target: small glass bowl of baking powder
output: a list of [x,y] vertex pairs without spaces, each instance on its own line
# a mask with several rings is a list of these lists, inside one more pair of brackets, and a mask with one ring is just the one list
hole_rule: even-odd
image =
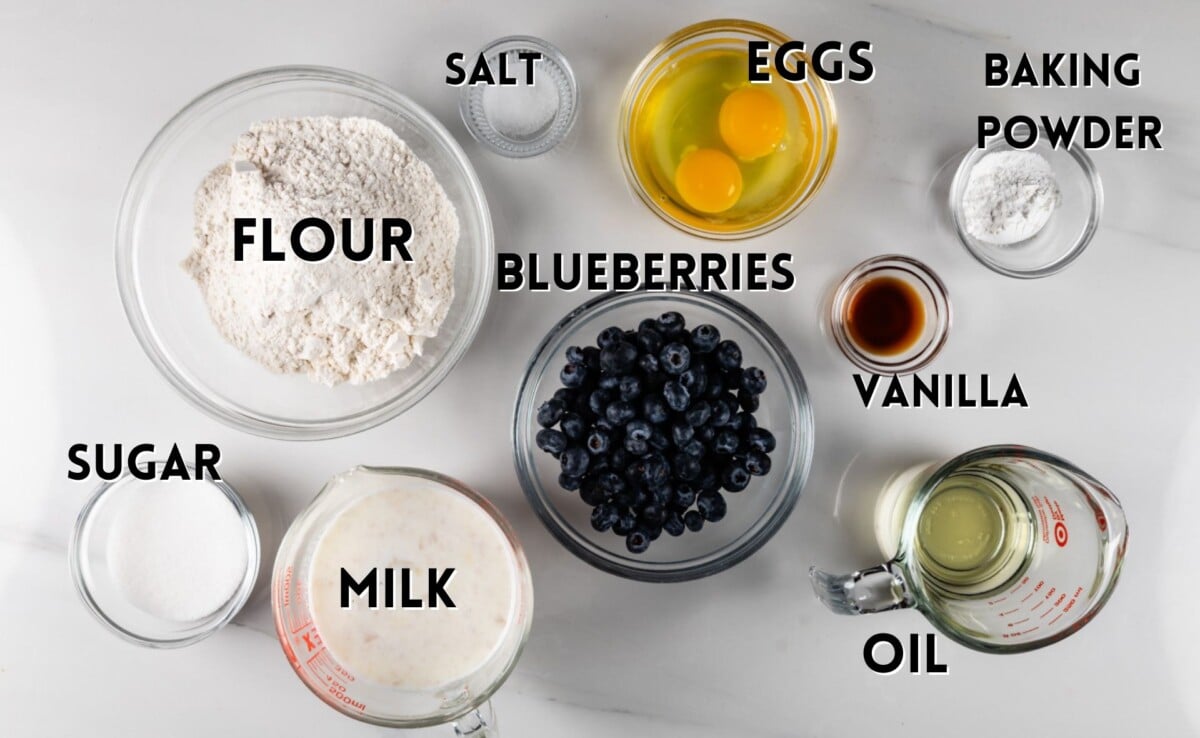
[[[950,215],[960,241],[975,258],[992,270],[1011,277],[1028,279],[1048,276],[1064,269],[1080,255],[1091,241],[1100,221],[1103,205],[1103,192],[1100,178],[1090,157],[1082,148],[1058,149],[1049,145],[1042,129],[1034,146],[1021,150],[1042,156],[1053,171],[1061,198],[1060,203],[1043,226],[1029,238],[1010,244],[989,243],[971,234],[964,211],[964,199],[972,172],[988,154],[1017,151],[1002,138],[994,139],[983,149],[973,148],[964,154],[950,185],[949,196]],[[1017,129],[1016,136],[1024,139],[1025,133]]]
[[[567,137],[576,119],[579,105],[579,91],[572,68],[560,50],[543,39],[530,36],[508,36],[492,42],[475,57],[485,59],[493,75],[499,75],[501,57],[508,76],[516,80],[516,84],[463,84],[460,100],[460,113],[467,129],[474,138],[494,152],[510,158],[528,158],[550,151]],[[522,52],[540,53],[540,59],[533,63],[533,84],[528,84]],[[468,76],[472,64],[466,64]]]
[[69,561],[76,588],[84,603],[100,623],[128,642],[152,648],[178,648],[201,641],[227,625],[245,605],[254,588],[260,567],[261,543],[255,518],[239,494],[224,481],[192,478],[188,481],[141,480],[128,473],[113,481],[100,484],[79,514],[70,543]]

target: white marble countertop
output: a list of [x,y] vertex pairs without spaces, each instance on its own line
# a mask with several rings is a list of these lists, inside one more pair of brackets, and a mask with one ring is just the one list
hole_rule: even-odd
[[[3,449],[7,480],[0,517],[0,734],[7,736],[358,736],[385,732],[341,718],[309,695],[282,658],[260,595],[229,628],[197,646],[168,653],[135,648],[106,633],[84,610],[72,589],[64,552],[71,525],[92,485],[66,481],[66,446],[81,441],[217,442],[226,479],[274,504],[280,521],[290,519],[331,474],[358,463],[421,464],[457,476],[491,497],[514,523],[530,555],[538,600],[533,632],[522,662],[496,700],[507,736],[825,736],[1200,735],[1200,643],[1191,630],[1200,596],[1188,566],[1200,513],[1200,345],[1196,312],[1200,249],[1192,239],[1200,178],[1200,110],[1189,65],[1200,8],[1186,1],[965,4],[957,2],[738,2],[470,3],[463,0],[375,2],[0,2],[0,209]],[[501,250],[712,249],[663,225],[627,192],[617,159],[615,124],[618,95],[637,61],[664,36],[693,21],[731,15],[760,20],[803,39],[873,40],[878,74],[871,85],[836,88],[841,124],[837,161],[821,194],[795,222],[753,243],[755,250],[793,250],[799,283],[791,293],[739,296],[775,326],[797,355],[812,392],[817,422],[817,456],[801,501],[785,527],[764,549],[737,568],[706,580],[678,585],[640,585],[595,571],[562,550],[534,518],[514,478],[508,436],[513,388],[536,341],[555,319],[582,300],[580,294],[497,294],[473,347],[450,377],[419,406],[390,423],[350,438],[310,444],[264,440],[225,428],[187,405],[157,374],[127,327],[115,286],[111,238],[117,206],[134,161],[163,122],[202,89],[251,68],[290,63],[337,65],[379,78],[426,106],[461,140],[487,189]],[[1134,532],[1123,580],[1105,611],[1080,634],[1048,649],[1016,657],[985,656],[939,640],[948,676],[875,675],[859,655],[869,634],[933,631],[914,611],[858,619],[834,616],[813,599],[804,573],[813,562],[838,570],[876,562],[844,511],[869,492],[860,481],[911,460],[945,456],[992,442],[1021,442],[1066,456],[1104,481],[1122,498]],[[936,229],[927,191],[939,168],[972,143],[977,114],[1152,113],[1163,118],[1165,152],[1096,152],[1108,200],[1100,233],[1077,264],[1051,279],[1023,283],[992,274]],[[919,257],[936,268],[954,293],[957,325],[936,370],[1020,374],[1029,410],[863,410],[846,363],[821,335],[815,309],[825,290],[854,262],[889,250]],[[541,34],[566,52],[582,84],[583,106],[573,149],[532,161],[503,161],[469,140],[457,114],[457,91],[444,86],[444,57],[510,33]],[[982,55],[988,51],[1140,51],[1143,83],[1133,90],[985,90]]]

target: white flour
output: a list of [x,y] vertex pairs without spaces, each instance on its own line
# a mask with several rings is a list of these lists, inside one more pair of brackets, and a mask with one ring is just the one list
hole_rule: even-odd
[[1036,235],[1046,224],[1062,200],[1054,173],[1048,161],[1037,153],[1021,151],[1003,151],[988,154],[981,158],[970,171],[963,198],[962,209],[967,232],[978,240],[997,245],[1013,245]]
[[[421,353],[424,339],[435,336],[452,302],[454,258],[460,227],[453,205],[431,171],[389,127],[370,119],[322,117],[272,120],[255,124],[235,142],[231,159],[207,175],[195,196],[195,249],[183,265],[200,286],[217,329],[228,341],[273,371],[303,373],[324,384],[359,383],[380,379],[410,364]],[[352,249],[364,250],[362,218],[375,217],[375,252],[366,262],[352,262],[338,251],[317,264],[299,259],[289,248],[292,225],[309,216],[329,221],[340,239],[340,219],[354,218]],[[233,217],[272,218],[273,250],[287,252],[286,261],[262,261],[262,234],[255,231],[255,245],[246,247],[243,262],[234,262]],[[413,229],[407,247],[414,261],[405,263],[394,249],[392,262],[381,261],[381,218],[407,218]],[[315,228],[304,232],[305,247],[315,250],[321,240]]]

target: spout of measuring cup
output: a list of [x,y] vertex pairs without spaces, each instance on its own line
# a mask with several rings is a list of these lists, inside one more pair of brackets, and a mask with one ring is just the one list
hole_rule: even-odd
[[470,712],[457,720],[453,726],[457,738],[499,738],[499,733],[494,711],[489,701],[479,708]]
[[900,566],[895,561],[843,575],[835,575],[820,570],[814,566],[809,569],[810,580],[817,598],[830,609],[838,614],[853,615],[867,614],[911,607],[914,601]]

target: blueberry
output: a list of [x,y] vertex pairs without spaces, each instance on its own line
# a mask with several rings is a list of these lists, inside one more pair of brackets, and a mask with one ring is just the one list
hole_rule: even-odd
[[631,553],[638,554],[645,552],[648,549],[651,539],[647,531],[640,529],[635,529],[626,536],[626,547]]
[[583,385],[587,378],[587,369],[585,365],[581,364],[567,363],[560,372],[560,379],[563,385],[568,388],[577,388]]
[[558,423],[564,411],[563,403],[555,399],[551,399],[543,403],[539,408],[537,412],[537,423],[542,426],[548,428],[553,426]]
[[638,323],[637,332],[641,332],[647,330],[653,330],[657,331],[658,324],[654,318],[645,318]]
[[593,429],[599,429],[605,431],[606,433],[610,433],[617,427],[605,417],[598,417],[593,422]]
[[695,488],[686,483],[680,483],[675,486],[673,499],[670,504],[674,507],[681,510],[686,510],[692,506],[697,496],[697,492]]
[[660,424],[666,422],[669,417],[669,409],[664,397],[656,395],[647,395],[643,400],[643,417],[652,424]]
[[624,449],[631,455],[640,457],[648,453],[650,449],[649,444],[646,440],[639,440],[634,438],[626,437],[624,441]]
[[633,491],[633,499],[630,506],[635,512],[645,507],[649,502],[649,496],[646,490],[641,488],[635,488]]
[[758,476],[763,476],[769,473],[771,466],[770,458],[764,453],[756,451],[752,451],[746,454],[745,464],[745,468],[751,475]]
[[694,438],[681,449],[685,454],[698,458],[703,456],[705,452],[705,445],[698,439]]
[[750,481],[750,472],[743,466],[736,464],[732,464],[726,467],[722,475],[722,484],[724,488],[732,492],[739,492],[745,489],[748,485]]
[[671,436],[675,446],[682,449],[690,441],[694,438],[695,431],[693,426],[689,422],[677,420],[671,424]]
[[726,455],[734,453],[737,449],[739,444],[739,438],[737,434],[729,430],[722,430],[717,434],[712,447],[714,452],[718,454]]
[[674,488],[669,482],[655,489],[648,490],[649,504],[656,505],[665,509],[670,504],[674,497]]
[[610,529],[619,520],[619,514],[616,507],[610,504],[605,503],[594,507],[591,516],[591,524],[594,529],[600,532]]
[[620,376],[602,376],[597,383],[597,387],[602,390],[606,390],[610,393],[618,389],[620,381]]
[[620,535],[626,535],[633,531],[637,524],[636,518],[631,512],[622,512],[619,516],[617,520],[612,527],[613,531]]
[[716,352],[716,358],[719,366],[727,370],[731,370],[740,367],[742,359],[742,353],[740,348],[736,342],[729,340],[723,340],[717,345]]
[[688,389],[692,396],[697,397],[701,396],[707,388],[708,380],[708,373],[701,367],[699,367],[693,362],[690,368],[681,374],[679,381],[681,385]]
[[717,371],[709,372],[708,381],[708,385],[704,393],[705,399],[716,399],[722,397],[726,390],[726,382],[722,375]]
[[662,313],[656,322],[659,332],[666,336],[672,336],[684,330],[685,326],[685,321],[683,317],[680,313],[673,311]]
[[630,463],[629,455],[624,449],[619,447],[612,450],[608,458],[610,465],[614,469],[624,469]]
[[612,400],[612,396],[610,392],[604,389],[597,389],[590,393],[588,397],[588,408],[595,416],[603,416],[605,413],[605,409]]
[[752,395],[760,395],[765,391],[767,384],[766,376],[762,369],[755,367],[751,367],[744,370],[741,380],[741,389]]
[[627,375],[622,377],[619,382],[618,389],[619,395],[622,400],[631,401],[637,398],[642,394],[643,388],[641,379],[634,375]]
[[698,353],[708,353],[714,350],[720,341],[720,334],[717,328],[710,324],[702,324],[693,329],[691,333],[691,344],[694,351]]
[[637,348],[629,342],[623,340],[602,349],[600,356],[600,367],[603,372],[611,374],[622,374],[632,369],[638,358]]
[[685,525],[682,517],[678,511],[670,511],[666,516],[663,522],[662,527],[665,532],[674,537],[682,535],[685,531]]
[[662,486],[669,481],[671,472],[670,466],[661,454],[654,453],[646,456],[643,460],[643,467],[640,481],[648,488],[654,489]]
[[545,428],[538,431],[535,437],[535,442],[538,448],[551,454],[558,455],[562,453],[568,446],[568,438],[564,433],[553,429]]
[[690,406],[685,413],[685,418],[687,422],[693,426],[704,426],[708,421],[711,415],[711,408],[708,402],[703,400],[699,400]]
[[565,409],[574,405],[577,400],[577,393],[573,390],[566,388],[560,388],[553,394],[552,399],[562,404]]
[[625,429],[626,437],[633,439],[645,441],[649,440],[653,431],[650,423],[643,419],[638,418],[630,421],[626,424]]
[[[678,412],[682,412],[686,410],[690,403],[690,393],[676,381],[672,381],[665,384],[662,391],[663,398],[670,409]],[[662,420],[656,422],[665,422],[665,416]]]
[[691,358],[690,351],[687,346],[681,343],[671,343],[662,348],[658,356],[660,366],[664,372],[674,375],[680,375],[690,367]]
[[666,510],[656,505],[649,505],[641,511],[640,518],[643,521],[652,525],[661,525],[666,516]]
[[578,346],[571,346],[566,349],[565,356],[569,364],[570,363],[581,364],[586,365],[587,361],[584,351],[585,350]]
[[700,474],[701,466],[699,459],[695,456],[680,452],[674,458],[674,463],[675,475],[682,480],[693,480]]
[[700,479],[695,482],[695,485],[698,489],[706,491],[715,491],[719,489],[721,485],[720,480],[715,472],[710,470],[705,472]]
[[610,439],[608,433],[600,429],[594,429],[589,435],[586,441],[586,446],[587,450],[590,454],[597,455],[605,454],[608,450],[610,443]]
[[655,329],[651,327],[642,328],[640,326],[635,339],[635,343],[642,353],[657,355],[664,343],[662,335]]
[[559,474],[558,483],[561,488],[568,491],[575,491],[580,489],[583,480],[579,477],[570,476],[565,474]]
[[582,501],[589,505],[594,506],[602,504],[608,500],[609,496],[601,489],[596,481],[592,479],[585,479],[580,490],[580,497]]
[[721,398],[709,403],[711,410],[711,415],[708,421],[708,425],[715,428],[719,428],[727,425],[733,414],[736,405],[728,401],[724,398]]
[[565,435],[572,440],[582,441],[587,433],[587,427],[581,416],[575,413],[565,413],[561,420],[560,427]]
[[704,426],[696,429],[696,437],[698,440],[706,445],[712,445],[717,435],[717,430],[710,426]]
[[625,334],[623,330],[614,326],[604,329],[598,336],[597,343],[601,350],[619,342],[624,340]]
[[741,433],[745,435],[758,426],[752,414],[745,412],[739,412],[733,417],[728,425],[729,429]]
[[723,496],[718,492],[706,492],[698,496],[697,503],[697,509],[704,519],[710,522],[717,522],[725,516],[726,512],[726,502]]
[[589,462],[589,455],[585,448],[581,446],[571,446],[562,452],[560,460],[562,468],[562,472],[570,476],[576,476],[581,477],[586,473]]
[[776,448],[776,440],[772,433],[765,429],[753,427],[746,432],[747,445],[750,450],[765,453],[770,453]]
[[608,495],[613,496],[618,496],[626,490],[626,484],[623,478],[618,474],[612,471],[605,471],[598,476],[597,483],[600,489]]
[[703,516],[697,510],[688,510],[683,517],[685,526],[690,530],[694,532],[698,532],[703,528],[704,522]]
[[657,428],[652,433],[649,442],[651,448],[660,451],[665,451],[671,448],[671,441],[665,432]]
[[637,411],[631,403],[622,400],[618,400],[608,405],[605,411],[605,417],[616,426],[624,425],[637,416]]
[[652,525],[648,523],[641,523],[641,528],[644,530],[651,541],[657,540],[661,536],[662,530],[661,524]]
[[640,357],[637,364],[639,369],[644,373],[649,375],[658,372],[660,367],[656,355],[646,354]]
[[744,389],[738,391],[737,400],[742,409],[750,413],[757,411],[760,403],[759,396],[749,393]]

